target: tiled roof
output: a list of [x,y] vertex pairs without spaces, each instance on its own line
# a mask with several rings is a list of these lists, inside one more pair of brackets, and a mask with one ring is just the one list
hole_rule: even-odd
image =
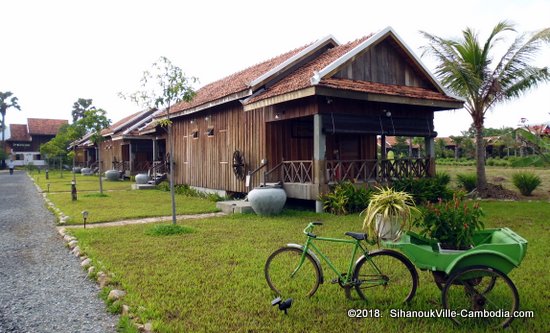
[[248,100],[247,99],[247,104],[286,93],[302,89],[312,85],[310,80],[315,71],[321,70],[370,37],[370,35],[342,45],[338,46],[328,50],[308,63],[298,69],[291,74],[262,93]]
[[103,135],[113,133],[114,130],[121,125],[127,122],[138,115],[144,111],[140,111],[135,113],[128,115],[130,116],[125,117],[118,121],[114,123],[110,126],[107,128],[102,130],[101,133]]
[[5,141],[31,141],[30,135],[29,134],[27,130],[27,125],[25,124],[10,124],[10,138]]
[[309,44],[288,52],[228,76],[222,79],[209,84],[199,89],[191,102],[182,102],[172,107],[170,112],[176,112],[197,106],[237,93],[248,90],[252,81],[277,66],[307,47]]
[[30,135],[56,135],[62,125],[68,124],[68,120],[56,119],[49,119],[31,118],[27,118],[28,127],[28,131]]
[[375,82],[348,80],[350,79],[338,79],[331,78],[327,79],[322,79],[318,85],[333,88],[362,92],[381,94],[395,96],[414,98],[436,100],[442,101],[457,102],[458,100],[435,91],[419,87],[394,85],[384,84]]

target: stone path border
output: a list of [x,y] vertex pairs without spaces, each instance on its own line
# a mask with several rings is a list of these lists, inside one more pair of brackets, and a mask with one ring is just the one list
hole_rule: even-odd
[[[153,223],[157,222],[170,221],[172,220],[172,216],[165,216],[161,217],[154,217],[137,219],[133,219],[117,221],[101,223],[86,224],[86,228],[110,227],[117,226],[121,226],[139,224]],[[214,217],[225,216],[228,214],[221,212],[214,213],[195,214],[189,215],[178,215],[175,217],[179,220],[194,219],[200,219]],[[83,225],[64,225],[57,228],[83,228]]]

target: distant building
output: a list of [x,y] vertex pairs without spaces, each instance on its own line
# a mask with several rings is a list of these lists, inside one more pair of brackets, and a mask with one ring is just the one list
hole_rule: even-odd
[[6,150],[15,161],[16,166],[28,165],[31,161],[34,165],[39,166],[46,165],[40,153],[40,145],[50,141],[57,133],[63,125],[68,124],[68,120],[56,119],[27,118],[27,124],[9,124],[9,131],[10,135],[6,142]]

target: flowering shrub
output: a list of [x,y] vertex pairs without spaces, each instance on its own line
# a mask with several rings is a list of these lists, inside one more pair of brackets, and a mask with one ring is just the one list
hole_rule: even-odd
[[457,249],[466,249],[473,244],[473,235],[475,231],[483,229],[484,225],[480,218],[484,215],[482,210],[477,202],[470,207],[467,203],[461,201],[458,197],[454,196],[452,201],[443,201],[441,200],[437,203],[428,203],[426,207],[422,209],[422,217],[415,220],[414,225],[421,229],[420,233],[425,236],[435,239],[443,245]]

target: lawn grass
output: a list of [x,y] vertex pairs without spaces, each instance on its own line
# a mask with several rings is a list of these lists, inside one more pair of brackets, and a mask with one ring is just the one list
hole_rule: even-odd
[[[48,184],[50,184],[49,188],[49,192],[71,192],[71,182],[73,179],[73,174],[68,171],[63,171],[63,177],[61,177],[61,173],[58,171],[49,171],[49,179],[46,179],[45,171],[38,172],[36,171],[30,173],[31,176],[42,190],[44,192],[48,192]],[[78,192],[95,191],[99,191],[99,180],[97,175],[85,176],[81,174],[76,174],[76,183]],[[119,190],[129,190],[133,182],[128,180],[124,181],[113,181],[103,180],[103,187],[104,191]]]
[[[505,188],[516,192],[521,200],[546,200],[550,199],[550,169],[546,168],[516,168],[504,167],[486,166],[486,174],[488,182],[498,185],[501,185]],[[530,172],[539,176],[542,181],[541,185],[532,193],[532,196],[523,196],[516,187],[512,184],[512,175],[521,172]],[[473,173],[475,174],[476,170],[475,166],[458,166],[437,165],[436,168],[437,172],[445,172],[452,176],[452,185],[456,187],[458,184],[456,181],[456,174]]]
[[[304,241],[303,229],[310,220],[322,220],[325,224],[314,231],[319,235],[342,238],[345,231],[360,231],[362,219],[358,215],[338,216],[305,212],[285,211],[283,215],[276,217],[258,217],[254,215],[236,215],[218,218],[185,221],[185,225],[193,229],[193,233],[165,236],[148,236],[148,231],[154,225],[139,225],[120,227],[70,230],[78,237],[81,249],[97,263],[99,269],[106,269],[114,275],[113,282],[128,292],[124,300],[143,321],[152,321],[156,332],[357,332],[439,332],[472,331],[455,327],[450,320],[443,318],[390,318],[388,308],[377,306],[375,299],[367,303],[347,300],[342,289],[328,282],[335,276],[324,264],[325,282],[311,299],[296,299],[287,316],[269,304],[273,297],[264,279],[263,266],[270,253],[286,243],[300,243]],[[508,226],[529,241],[528,253],[521,266],[508,274],[517,286],[521,299],[521,309],[534,311],[535,319],[516,319],[512,324],[511,331],[544,332],[550,327],[549,313],[550,293],[546,272],[550,268],[548,255],[550,203],[544,202],[485,202],[481,204],[486,213],[486,227]],[[433,310],[441,308],[440,293],[428,272],[419,272],[420,284],[414,299],[406,310]],[[380,309],[383,318],[349,319],[346,314],[349,308]],[[349,249],[339,246],[323,249],[343,270]]]
[[[67,224],[83,224],[81,212],[86,210],[90,213],[86,223],[92,223],[123,220],[129,219],[171,215],[171,204],[170,193],[157,190],[127,190],[125,191],[119,191],[105,192],[103,197],[99,196],[97,192],[79,192],[77,201],[72,201],[70,193],[50,193],[46,195],[65,215],[69,216]],[[214,202],[203,199],[180,195],[176,195],[176,214],[194,214],[214,212],[218,211]]]

